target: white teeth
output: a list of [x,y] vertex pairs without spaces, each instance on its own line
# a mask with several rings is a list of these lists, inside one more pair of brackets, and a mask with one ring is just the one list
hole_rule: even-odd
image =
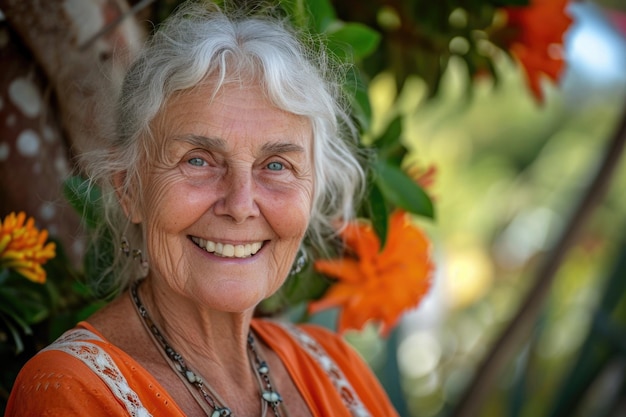
[[249,243],[244,245],[239,245],[225,244],[218,242],[209,241],[201,238],[192,237],[192,241],[205,250],[219,256],[226,257],[245,258],[256,254],[262,246],[262,242]]
[[222,256],[227,257],[233,257],[235,253],[235,249],[233,245],[227,244],[223,245]]

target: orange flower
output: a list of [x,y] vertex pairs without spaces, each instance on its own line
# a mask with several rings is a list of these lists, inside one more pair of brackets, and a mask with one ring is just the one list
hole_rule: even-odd
[[48,232],[45,230],[39,231],[34,225],[34,220],[31,216],[26,222],[26,215],[23,211],[18,214],[10,213],[0,225],[0,267],[9,268],[13,269],[31,281],[38,283],[44,283],[46,279],[46,274],[41,265],[55,256],[55,245],[52,241],[44,245],[48,237]]
[[332,285],[322,299],[310,303],[308,309],[311,314],[332,307],[342,307],[337,330],[341,333],[348,329],[362,329],[366,322],[373,320],[382,323],[381,332],[384,336],[393,328],[404,311],[417,306],[430,287],[433,265],[429,257],[429,241],[421,230],[411,223],[404,211],[397,211],[391,216],[389,231],[385,248],[380,252],[380,240],[370,225],[356,223],[348,225],[342,234],[348,248],[354,252],[355,257],[316,261],[314,265],[317,271],[337,279],[336,283]]
[[507,17],[507,31],[513,35],[505,43],[511,52],[519,60],[525,71],[530,89],[538,101],[543,101],[543,96],[540,81],[543,73],[553,81],[558,81],[564,68],[564,63],[562,52],[564,34],[572,23],[572,19],[565,13],[568,0],[531,0],[530,6],[508,7],[503,9]]

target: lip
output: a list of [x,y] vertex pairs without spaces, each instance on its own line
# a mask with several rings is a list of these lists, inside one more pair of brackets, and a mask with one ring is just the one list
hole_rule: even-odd
[[194,236],[188,236],[194,245],[208,253],[210,253],[221,258],[230,259],[247,259],[252,257],[260,251],[266,242],[264,241],[233,243],[214,241]]

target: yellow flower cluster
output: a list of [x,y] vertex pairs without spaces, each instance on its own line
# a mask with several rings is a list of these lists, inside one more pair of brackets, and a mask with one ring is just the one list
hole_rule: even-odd
[[14,270],[33,282],[40,283],[44,283],[46,279],[46,272],[41,266],[46,262],[55,256],[55,244],[52,242],[45,244],[48,237],[48,233],[45,229],[40,231],[36,228],[32,217],[27,220],[25,212],[20,212],[19,214],[11,213],[5,217],[4,221],[0,225],[0,268],[9,268]]

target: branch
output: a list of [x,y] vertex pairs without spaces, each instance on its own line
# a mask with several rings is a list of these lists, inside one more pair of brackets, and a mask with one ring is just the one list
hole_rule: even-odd
[[546,254],[536,274],[534,284],[514,317],[487,354],[467,388],[451,413],[449,417],[470,417],[477,416],[481,407],[499,375],[532,330],[548,295],[559,267],[568,250],[574,245],[581,230],[606,192],[623,151],[626,140],[626,104],[620,122],[608,146],[600,166],[575,210],[572,214],[559,239],[550,252]]
[[82,44],[79,48],[82,51],[88,49],[99,39],[103,37],[108,34],[114,30],[127,18],[131,16],[135,15],[140,11],[147,7],[156,0],[142,0],[136,4],[130,9],[125,11],[105,26],[90,38]]

